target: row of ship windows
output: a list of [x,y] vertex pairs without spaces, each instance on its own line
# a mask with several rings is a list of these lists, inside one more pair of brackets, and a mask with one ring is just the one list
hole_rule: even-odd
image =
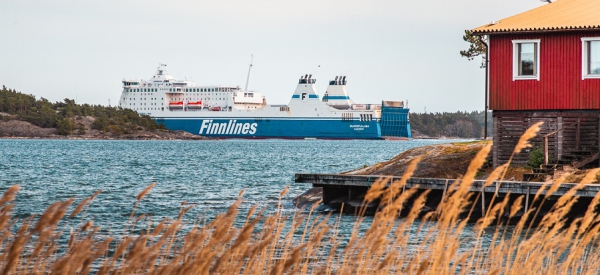
[[[130,103],[127,105],[131,106],[135,106],[135,103]],[[157,103],[150,103],[150,105],[157,105]],[[146,103],[141,103],[138,105],[146,105]],[[162,102],[161,105],[164,105]]]
[[[152,98],[149,100],[157,100],[157,98]],[[129,98],[129,100],[135,100],[135,98]],[[146,100],[146,98],[140,98],[140,100]],[[163,98],[160,99],[163,100]]]
[[[225,98],[191,98],[184,98],[186,99],[180,98],[174,98],[170,100],[225,100]],[[157,100],[157,98],[152,98],[149,100]],[[135,98],[129,98],[129,100],[135,100]],[[146,98],[140,98],[140,100],[146,100]],[[160,99],[163,100],[163,98]]]
[[[224,93],[210,93],[212,94],[208,94],[206,95],[213,96],[223,96],[226,94]],[[192,94],[189,96],[201,96],[203,95],[197,94]],[[147,93],[149,94],[144,93],[144,94],[141,95],[153,95],[149,93]]]
[[159,110],[159,108],[132,108],[132,110]]
[[[229,92],[232,90],[229,88],[192,88],[190,89],[183,89],[183,93],[184,92]],[[126,88],[126,91],[135,92],[157,92],[158,89],[154,88]],[[169,88],[168,91],[170,92],[181,91],[182,89],[180,88]],[[160,90],[167,90],[164,88]]]

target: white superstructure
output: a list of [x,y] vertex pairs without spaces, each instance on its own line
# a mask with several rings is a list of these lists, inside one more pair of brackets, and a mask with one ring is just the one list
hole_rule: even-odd
[[168,72],[165,64],[160,64],[156,72],[149,80],[123,80],[123,89],[119,104],[119,107],[131,109],[136,111],[141,114],[152,115],[164,112],[175,111],[189,111],[191,112],[205,110],[216,111],[232,111],[235,105],[235,109],[262,109],[266,104],[266,100],[259,92],[251,91],[244,91],[238,86],[198,86],[193,80],[177,80],[172,76]]

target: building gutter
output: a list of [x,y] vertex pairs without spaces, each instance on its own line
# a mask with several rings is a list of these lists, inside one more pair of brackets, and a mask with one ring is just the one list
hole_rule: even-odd
[[[488,95],[489,91],[488,87],[489,87],[488,83],[489,73],[489,47],[487,43],[485,43],[481,35],[479,35],[478,38],[481,43],[486,46],[485,63],[485,98],[484,119],[484,139],[487,139],[488,135],[488,110],[489,106],[488,101]],[[489,35],[488,37],[488,42],[489,40]]]

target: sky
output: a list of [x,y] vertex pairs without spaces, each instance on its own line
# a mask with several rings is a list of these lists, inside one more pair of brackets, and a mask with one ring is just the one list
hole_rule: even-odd
[[65,98],[76,99],[77,103],[116,105],[121,93],[123,79],[148,79],[153,75],[159,63],[167,63],[169,72],[177,79],[191,78],[199,85],[245,85],[251,55],[255,56],[248,89],[262,92],[269,104],[287,104],[301,75],[312,74],[320,94],[324,93],[328,82],[339,75],[347,76],[347,91],[355,103],[378,103],[382,100],[407,100],[412,112],[446,112],[484,110],[484,71],[480,57],[470,62],[458,53],[469,46],[461,39],[465,29],[471,29],[545,4],[538,0],[506,0],[502,1],[470,0],[449,1],[435,0],[307,0],[299,1],[277,0],[200,0],[144,1],[114,0],[91,1],[79,0],[1,0],[0,5],[0,85],[52,101],[61,101]]

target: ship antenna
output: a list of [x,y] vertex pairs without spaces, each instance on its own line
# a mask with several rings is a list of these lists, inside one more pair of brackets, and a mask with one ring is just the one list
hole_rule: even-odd
[[250,78],[251,71],[253,64],[253,54],[251,54],[251,61],[249,67],[248,76],[247,74],[247,79],[245,87],[245,91],[248,91],[249,78]]

